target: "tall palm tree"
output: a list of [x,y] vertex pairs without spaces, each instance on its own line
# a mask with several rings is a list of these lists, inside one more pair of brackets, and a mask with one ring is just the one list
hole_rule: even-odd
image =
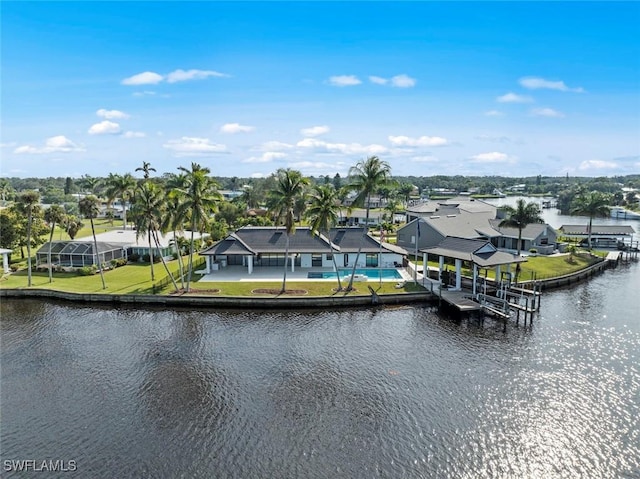
[[208,175],[210,172],[209,168],[203,167],[196,163],[192,163],[190,170],[179,166],[179,170],[186,173],[186,188],[181,190],[184,195],[184,201],[181,203],[178,211],[182,215],[190,218],[191,231],[189,261],[188,265],[187,292],[189,292],[193,269],[194,237],[194,231],[201,233],[205,230],[211,214],[215,212],[218,202],[222,201],[222,195],[217,191],[218,186],[216,182]]
[[93,195],[90,195],[81,199],[79,203],[79,209],[82,215],[90,219],[91,228],[94,242],[94,250],[96,255],[97,267],[101,277],[103,289],[106,289],[106,284],[104,278],[103,270],[100,258],[96,237],[94,223],[93,219],[97,217],[99,213],[99,201],[97,197]]
[[275,189],[270,192],[270,202],[273,206],[278,218],[283,218],[286,234],[284,272],[281,293],[286,292],[286,286],[287,266],[289,255],[290,236],[295,234],[295,216],[294,211],[296,203],[300,197],[304,195],[305,187],[309,184],[309,180],[303,176],[299,171],[288,169],[279,169],[276,174],[276,184]]
[[40,196],[38,192],[34,191],[27,191],[20,194],[18,198],[18,206],[20,211],[26,213],[27,217],[27,251],[28,259],[27,257],[28,269],[28,286],[32,286],[32,270],[31,247],[31,233],[33,218],[34,208],[36,208],[40,201]]
[[326,231],[326,236],[329,241],[329,247],[337,277],[338,287],[338,291],[342,291],[342,286],[334,252],[332,240],[330,235],[331,229],[338,221],[339,211],[339,202],[335,188],[330,184],[325,184],[316,186],[311,196],[311,203],[306,211],[306,218],[309,220],[312,233],[317,234],[322,231]]
[[368,228],[370,209],[370,196],[390,181],[391,169],[388,163],[379,159],[377,156],[371,156],[364,160],[359,162],[349,170],[349,183],[348,188],[352,191],[356,191],[357,195],[353,202],[353,206],[358,207],[364,206],[366,210],[365,223],[362,238],[358,250],[347,289],[350,292],[353,288],[353,282],[356,268],[366,238],[368,233]]
[[170,271],[162,254],[158,233],[162,216],[165,210],[164,193],[162,189],[154,183],[147,181],[143,181],[137,188],[134,195],[131,211],[136,229],[136,237],[138,238],[140,234],[146,233],[148,238],[151,275],[151,280],[155,281],[154,268],[153,244],[154,243],[160,255],[161,261],[177,292],[178,287],[173,276]]
[[592,191],[590,192],[584,192],[575,198],[575,199],[572,203],[570,213],[572,215],[583,215],[589,217],[588,232],[588,248],[591,249],[592,223],[594,217],[607,217],[610,213],[610,209],[609,205],[611,200],[611,196],[597,191]]
[[149,162],[143,161],[143,166],[141,167],[136,168],[135,171],[141,171],[143,172],[143,176],[145,180],[150,178],[150,171],[157,172],[155,171],[157,170],[152,167],[151,167]]
[[167,207],[162,217],[160,228],[162,232],[172,231],[172,243],[177,255],[179,274],[182,289],[184,286],[184,266],[182,258],[182,247],[177,236],[177,231],[182,232],[184,223],[186,218],[180,213],[180,206],[184,197],[183,191],[187,188],[187,175],[183,173],[178,174],[170,174],[165,184],[166,202]]
[[502,207],[506,214],[506,217],[499,223],[498,227],[510,227],[518,229],[518,238],[517,255],[519,256],[521,252],[522,234],[522,230],[530,224],[539,223],[545,223],[541,216],[541,211],[539,205],[533,202],[527,203],[522,199],[518,199],[515,208],[508,206]]
[[56,205],[51,205],[44,213],[44,218],[51,226],[48,249],[48,260],[49,280],[50,284],[53,281],[52,276],[52,259],[51,255],[52,247],[52,243],[54,231],[56,224],[62,224],[66,217],[66,213],[63,207]]
[[124,175],[110,173],[106,181],[107,188],[106,193],[110,204],[116,198],[121,198],[123,209],[123,229],[126,229],[127,224],[126,207],[127,202],[131,199],[136,183],[134,178],[129,172]]

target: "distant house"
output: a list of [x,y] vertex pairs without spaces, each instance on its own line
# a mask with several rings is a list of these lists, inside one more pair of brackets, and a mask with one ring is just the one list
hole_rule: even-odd
[[[146,234],[142,234],[136,239],[136,230],[111,230],[96,235],[101,262],[108,262],[114,259],[127,258],[133,254],[137,254],[141,257],[150,254],[150,250],[153,249],[153,253],[157,258],[161,255],[166,258],[170,258],[176,250],[173,244],[173,234],[159,235],[160,249],[152,242],[151,248]],[[52,264],[67,267],[79,267],[97,264],[93,239],[85,237],[73,240],[52,241]],[[48,264],[48,242],[37,251],[36,256],[37,265]],[[184,231],[176,236],[190,238],[190,232]],[[208,234],[201,235],[194,232],[194,239],[207,238]]]
[[[362,208],[355,208],[350,211],[345,208],[340,210],[338,218],[338,224],[341,226],[364,226],[366,222],[366,209]],[[369,215],[369,220],[368,224],[370,227],[374,227],[378,226],[386,221],[391,221],[390,214],[388,211],[384,211],[377,209],[379,210],[370,210]],[[404,220],[405,216],[403,213],[394,213],[392,220],[396,223],[400,223]]]
[[[79,268],[85,266],[98,265],[98,258],[101,264],[108,264],[111,260],[123,258],[127,257],[126,250],[126,246],[122,244],[114,244],[103,242],[97,242],[97,255],[93,239],[85,239],[81,241],[57,241],[51,242],[51,263],[53,266]],[[36,267],[48,266],[49,262],[49,244],[47,241],[36,253]]]
[[436,215],[449,214],[455,214],[461,211],[472,213],[487,213],[489,217],[496,218],[497,207],[481,200],[468,197],[456,197],[445,200],[429,200],[409,206],[406,210],[406,222],[408,223],[417,218],[424,218]]
[[[207,258],[206,269],[208,273],[230,266],[245,266],[249,275],[253,272],[254,267],[282,267],[285,263],[286,240],[287,236],[285,229],[274,227],[261,227],[247,226],[237,230],[199,253]],[[299,227],[290,238],[288,263],[293,271],[297,268],[330,268],[334,266],[332,254],[339,268],[348,268],[354,265],[364,232],[363,228],[335,228],[330,231],[330,239],[321,234],[315,236],[308,227]],[[393,267],[401,264],[406,253],[401,247],[381,242],[367,234],[356,266],[361,268],[372,267]],[[333,252],[330,252],[330,240],[333,244]]]

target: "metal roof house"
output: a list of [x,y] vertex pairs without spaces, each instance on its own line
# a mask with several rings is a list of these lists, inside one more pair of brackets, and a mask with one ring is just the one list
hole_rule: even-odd
[[[287,236],[284,228],[247,226],[239,229],[199,253],[207,258],[206,271],[210,273],[229,266],[245,266],[249,275],[253,272],[254,267],[284,267]],[[330,233],[331,240],[322,234],[314,235],[309,227],[297,227],[295,233],[289,237],[289,257],[286,264],[291,264],[291,271],[295,271],[295,267],[306,268],[320,267],[325,268],[333,268],[334,256],[338,267],[352,267],[355,263],[358,250],[363,239],[364,228],[333,228]],[[401,264],[406,253],[401,247],[382,242],[366,234],[357,267],[393,267]]]

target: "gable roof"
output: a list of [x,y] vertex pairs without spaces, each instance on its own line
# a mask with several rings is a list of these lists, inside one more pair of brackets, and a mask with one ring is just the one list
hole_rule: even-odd
[[[533,223],[527,225],[522,231],[522,239],[526,239],[533,240],[543,234],[546,228],[555,233],[555,231],[548,225],[544,223]],[[518,238],[519,234],[519,230],[514,227],[499,226],[501,219],[492,219],[490,222],[491,226],[503,236],[509,237]]]
[[421,252],[451,258],[472,262],[481,267],[486,268],[506,264],[524,262],[528,259],[497,250],[489,241],[456,237],[447,237],[436,246],[420,250]]

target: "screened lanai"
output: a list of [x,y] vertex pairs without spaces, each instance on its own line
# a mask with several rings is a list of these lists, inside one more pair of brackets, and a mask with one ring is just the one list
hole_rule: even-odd
[[[55,241],[51,243],[51,262],[54,266],[69,267],[77,267],[90,266],[97,263],[93,242],[63,241]],[[112,259],[126,258],[126,248],[121,244],[114,244],[102,242],[98,242],[97,245],[101,264],[109,263]],[[36,253],[36,266],[44,266],[49,264],[49,243],[45,243]]]

